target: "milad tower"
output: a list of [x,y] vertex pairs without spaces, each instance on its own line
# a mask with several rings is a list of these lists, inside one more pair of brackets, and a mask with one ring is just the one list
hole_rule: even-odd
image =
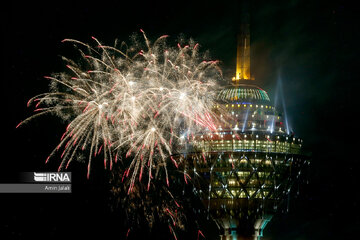
[[259,240],[262,236],[262,231],[278,209],[286,205],[292,187],[301,174],[302,168],[309,164],[309,158],[302,152],[303,140],[287,130],[286,122],[283,114],[271,101],[266,91],[260,88],[250,71],[250,35],[249,16],[243,10],[237,36],[237,46],[236,73],[227,86],[223,87],[217,94],[217,101],[212,110],[224,119],[218,125],[216,131],[207,131],[196,135],[190,143],[191,150],[181,156],[187,164],[186,168],[189,174],[194,176],[196,189],[205,207],[223,230],[221,239],[230,239]]

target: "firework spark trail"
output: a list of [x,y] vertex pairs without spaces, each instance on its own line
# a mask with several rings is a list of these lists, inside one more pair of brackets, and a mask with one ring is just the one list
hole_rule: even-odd
[[206,129],[215,130],[215,116],[211,110],[215,96],[216,80],[220,74],[216,61],[207,61],[198,53],[198,44],[191,40],[183,48],[180,43],[175,47],[168,47],[166,43],[167,35],[162,36],[152,43],[141,29],[145,44],[137,42],[125,50],[103,45],[93,36],[96,46],[92,46],[74,39],[65,39],[61,42],[76,44],[82,58],[78,61],[63,58],[67,63],[67,71],[44,77],[50,81],[50,92],[41,94],[30,99],[26,105],[30,106],[35,104],[35,114],[21,122],[17,127],[26,123],[36,117],[47,114],[56,114],[69,123],[58,145],[49,155],[46,162],[60,151],[61,162],[59,166],[59,171],[68,167],[71,162],[78,157],[80,151],[88,151],[88,177],[90,173],[92,161],[100,155],[103,159],[105,168],[112,167],[114,162],[118,160],[129,162],[124,170],[130,179],[128,190],[130,194],[137,178],[141,182],[146,171],[148,187],[153,176],[153,171],[157,171],[162,167],[165,171],[166,181],[169,186],[169,178],[167,170],[168,161],[178,167],[178,160],[169,157],[180,150],[181,139],[185,136],[190,139],[190,134]]

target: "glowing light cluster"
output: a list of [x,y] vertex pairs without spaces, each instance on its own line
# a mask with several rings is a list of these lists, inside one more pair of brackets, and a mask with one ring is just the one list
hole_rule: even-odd
[[135,40],[131,46],[127,47],[122,43],[120,47],[113,47],[102,45],[96,38],[92,37],[97,46],[92,46],[74,39],[66,39],[62,41],[74,44],[79,48],[81,57],[79,62],[64,58],[67,63],[67,71],[45,77],[51,81],[50,92],[41,94],[30,99],[27,106],[35,104],[35,114],[19,124],[19,126],[38,116],[46,114],[54,114],[69,122],[68,126],[62,136],[59,144],[49,156],[46,162],[60,150],[62,160],[58,170],[65,168],[83,152],[88,153],[88,177],[91,169],[91,163],[95,157],[103,157],[104,167],[112,169],[114,163],[120,160],[127,163],[122,176],[131,178],[128,192],[132,191],[136,177],[140,181],[146,171],[149,185],[154,170],[165,169],[167,185],[169,182],[166,167],[170,159],[177,168],[179,162],[170,156],[177,151],[183,137],[205,129],[215,130],[214,116],[208,107],[213,105],[216,81],[220,74],[216,61],[205,61],[198,51],[198,44],[191,40],[184,46],[168,47],[165,40],[168,36],[162,36],[151,43],[142,30],[144,41]]
[[270,101],[270,100],[267,93],[263,90],[258,88],[247,88],[238,87],[234,88],[228,88],[221,90],[218,96],[220,100],[230,101],[243,100],[257,100]]

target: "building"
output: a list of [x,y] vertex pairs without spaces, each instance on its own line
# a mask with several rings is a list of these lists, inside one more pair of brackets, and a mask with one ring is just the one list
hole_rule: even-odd
[[264,228],[278,208],[283,207],[291,191],[292,186],[309,160],[302,152],[303,140],[291,133],[287,132],[284,117],[280,109],[273,105],[266,91],[258,86],[250,71],[250,34],[248,21],[240,25],[240,30],[237,36],[237,55],[236,74],[230,81],[229,85],[219,91],[216,105],[212,107],[219,116],[218,131],[209,131],[196,135],[190,143],[191,148],[183,156],[187,165],[187,171],[196,179],[195,183],[197,191],[210,214],[224,230],[221,239],[260,239]]

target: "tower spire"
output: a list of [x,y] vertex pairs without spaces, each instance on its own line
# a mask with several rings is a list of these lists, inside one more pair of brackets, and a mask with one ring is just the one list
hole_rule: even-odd
[[235,77],[231,80],[236,83],[241,80],[255,80],[251,77],[250,66],[250,29],[248,7],[247,1],[243,1],[241,7],[240,14],[239,23],[237,31],[237,46],[236,69],[236,73]]

